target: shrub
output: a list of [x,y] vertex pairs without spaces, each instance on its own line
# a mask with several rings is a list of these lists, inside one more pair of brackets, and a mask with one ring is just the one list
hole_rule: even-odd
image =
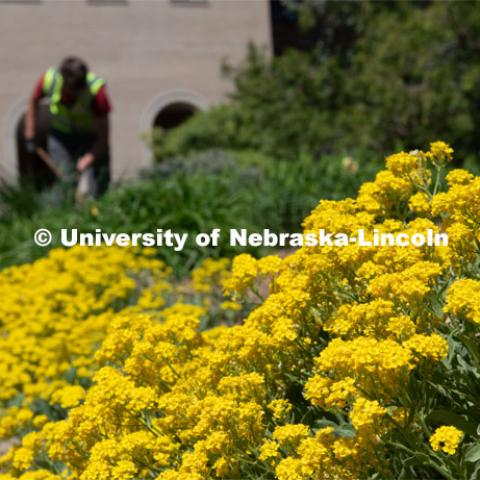
[[382,156],[399,147],[408,150],[419,145],[426,145],[431,137],[446,138],[453,144],[462,159],[475,158],[479,149],[479,68],[480,56],[477,41],[479,33],[479,10],[475,2],[329,2],[308,1],[289,3],[300,7],[302,21],[311,27],[309,52],[290,49],[273,58],[257,48],[251,48],[244,62],[227,70],[235,85],[229,102],[197,116],[157,142],[156,159],[212,147],[254,149],[272,157],[293,160],[305,153],[315,158],[327,154],[363,157]]
[[[372,174],[372,168],[354,171],[357,164],[351,159],[346,166],[337,158],[326,157],[317,163],[306,157],[296,162],[277,161],[253,152],[230,153],[222,151],[209,151],[191,156],[172,158],[144,173],[143,179],[115,188],[99,201],[85,208],[41,206],[39,198],[32,202],[36,206],[30,217],[15,209],[16,201],[0,220],[0,265],[30,261],[45,254],[45,249],[35,245],[32,237],[36,229],[41,227],[50,229],[54,235],[52,246],[58,246],[60,228],[77,228],[81,231],[94,231],[97,227],[107,232],[154,232],[159,228],[190,233],[190,238],[200,232],[220,228],[226,232],[230,228],[247,228],[253,231],[268,228],[278,231],[296,228],[300,221],[315,205],[318,192],[328,198],[340,198],[346,195],[353,195],[360,182]],[[175,269],[176,275],[183,275],[206,256],[230,256],[250,249],[233,248],[227,243],[228,236],[224,235],[220,247],[216,249],[197,247],[192,240],[181,253],[160,247],[157,254]]]

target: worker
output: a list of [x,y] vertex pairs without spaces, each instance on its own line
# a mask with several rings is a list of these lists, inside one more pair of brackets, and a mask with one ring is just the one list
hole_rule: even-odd
[[[38,81],[30,98],[25,118],[25,128],[24,132],[27,151],[34,153],[43,153],[42,158],[52,164],[51,168],[58,178],[55,187],[59,187],[64,197],[74,184],[76,201],[81,202],[88,198],[95,198],[106,189],[109,179],[109,117],[111,106],[107,93],[105,81],[90,71],[84,61],[76,57],[68,57],[63,60],[58,68],[49,68]],[[51,121],[47,139],[48,156],[35,144],[37,114],[39,102],[43,98],[48,98]]]

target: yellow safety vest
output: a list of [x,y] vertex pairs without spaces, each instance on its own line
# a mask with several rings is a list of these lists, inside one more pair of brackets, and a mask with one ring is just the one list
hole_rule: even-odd
[[61,102],[62,94],[63,78],[60,72],[54,68],[49,68],[44,76],[43,85],[43,92],[46,97],[50,98],[50,110],[52,117],[52,128],[63,133],[94,133],[94,115],[91,104],[94,97],[106,82],[90,71],[87,75],[87,87],[73,105],[66,105]]

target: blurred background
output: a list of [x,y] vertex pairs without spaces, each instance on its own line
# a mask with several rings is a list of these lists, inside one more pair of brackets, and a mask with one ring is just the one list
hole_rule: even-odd
[[112,116],[112,140],[113,176],[117,179],[136,174],[141,167],[149,164],[149,157],[139,136],[156,126],[167,128],[175,127],[194,113],[222,100],[229,86],[220,73],[221,61],[239,62],[244,56],[246,45],[250,42],[271,48],[269,3],[261,0],[252,2],[212,0],[68,0],[64,1],[34,0],[0,0],[1,61],[0,92],[0,110],[4,127],[2,142],[1,173],[3,177],[17,177],[19,162],[23,168],[22,158],[15,158],[18,153],[12,144],[29,96],[40,75],[49,67],[58,65],[66,55],[75,55],[84,59],[93,71],[106,80],[113,107]]
[[[382,167],[384,156],[400,149],[428,148],[429,142],[442,138],[455,149],[455,164],[478,172],[480,107],[480,4],[475,1],[371,1],[353,2],[314,0],[0,0],[0,178],[0,265],[30,261],[46,252],[33,244],[31,237],[36,225],[53,229],[74,226],[84,230],[143,231],[165,228],[195,232],[217,227],[299,231],[301,220],[320,198],[341,198],[354,195],[359,185]],[[36,81],[48,67],[55,66],[67,55],[81,56],[94,72],[106,80],[112,105],[110,146],[112,182],[108,194],[85,205],[44,203],[43,195],[55,180],[43,161],[24,149],[23,120],[27,102]],[[190,248],[175,257],[169,252],[158,252],[179,272],[196,264],[205,255],[231,255],[227,244],[213,252]],[[49,120],[47,104],[39,110],[38,143],[42,144]]]

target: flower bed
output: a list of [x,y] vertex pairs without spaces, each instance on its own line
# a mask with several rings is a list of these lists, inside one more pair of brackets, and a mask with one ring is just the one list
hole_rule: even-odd
[[[478,257],[480,218],[480,179],[460,169],[447,174],[448,190],[440,192],[441,172],[453,153],[446,143],[434,142],[428,152],[401,153],[390,156],[374,182],[363,184],[357,198],[340,201],[322,201],[303,223],[305,233],[318,230],[337,231],[423,232],[429,230],[449,233],[449,246],[397,247],[304,247],[282,259],[270,256],[257,260],[245,253],[234,259],[231,274],[225,275],[226,262],[208,262],[194,276],[203,307],[185,302],[180,291],[172,304],[162,292],[154,302],[151,291],[164,292],[169,289],[162,274],[129,305],[107,308],[133,290],[133,280],[112,281],[106,272],[107,265],[120,280],[130,260],[92,261],[98,267],[82,274],[79,293],[73,281],[94,253],[86,252],[80,265],[76,256],[80,250],[56,253],[48,260],[5,272],[0,280],[12,297],[2,305],[3,336],[2,397],[5,406],[0,426],[3,437],[22,436],[22,442],[2,457],[3,479],[135,479],[188,480],[216,478],[301,480],[305,479],[478,478],[480,453],[477,426],[480,422],[480,352],[477,341],[480,319],[480,289]],[[66,261],[56,274],[69,285],[66,296],[40,289],[42,307],[20,294],[24,278],[58,256]],[[243,319],[204,330],[204,311],[218,307],[220,282],[234,303],[223,304],[225,320],[245,301],[257,303]],[[162,273],[163,267],[147,259],[129,269]],[[51,408],[39,416],[39,398]],[[86,286],[98,274],[100,288]],[[69,353],[58,358],[59,346]],[[22,338],[35,340],[24,347]]]

